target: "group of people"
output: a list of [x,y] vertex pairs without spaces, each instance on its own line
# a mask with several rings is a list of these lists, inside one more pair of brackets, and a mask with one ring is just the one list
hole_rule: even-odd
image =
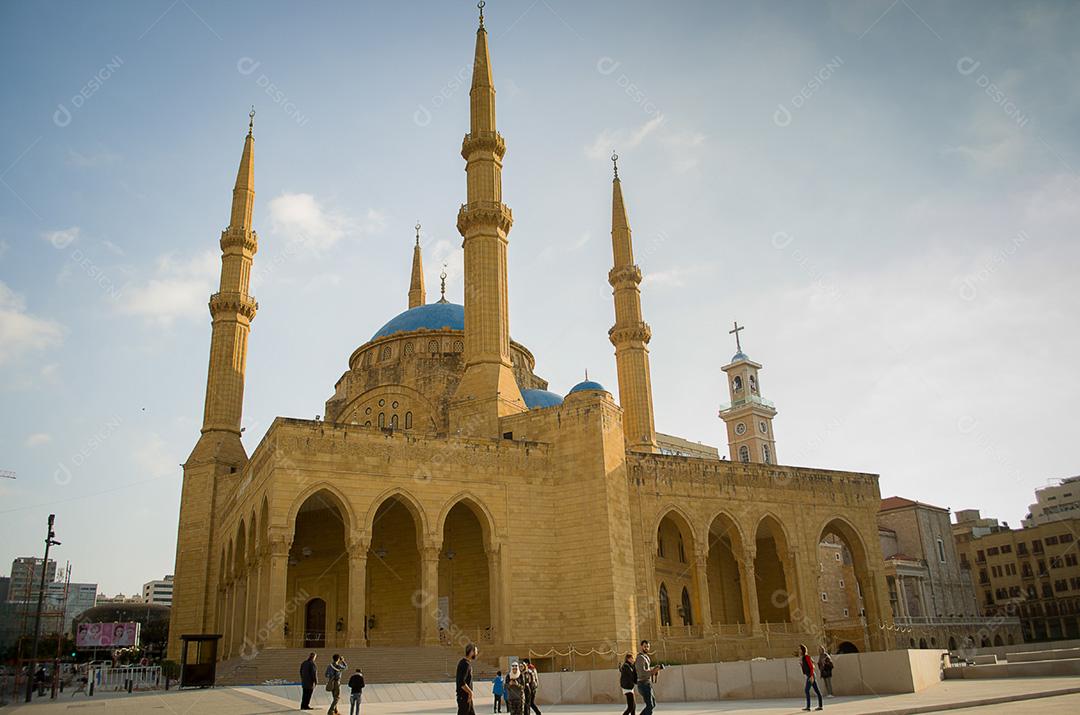
[[520,662],[516,661],[511,662],[508,672],[504,675],[502,671],[498,671],[493,682],[494,713],[501,713],[504,704],[509,715],[542,715],[536,704],[536,697],[539,690],[539,677],[534,664],[527,658]]
[[[325,671],[326,689],[331,697],[331,702],[327,711],[327,715],[340,715],[337,706],[340,699],[342,674],[348,669],[348,664],[340,654],[334,654]],[[300,710],[312,710],[310,703],[314,689],[318,682],[316,662],[317,656],[316,652],[311,652],[308,657],[300,666],[301,696]],[[365,686],[364,678],[360,668],[356,668],[354,673],[348,679],[347,686],[350,690],[350,715],[360,715],[362,692]]]
[[[621,715],[652,715],[656,706],[653,685],[665,664],[653,665],[650,641],[641,640],[637,655],[627,651],[619,669],[619,683],[626,700],[626,708]],[[494,698],[493,713],[502,713],[504,705],[509,715],[542,715],[536,704],[540,683],[536,667],[527,659],[512,661],[506,674],[498,671],[492,684]],[[832,686],[833,660],[824,647],[820,647],[817,662],[809,655],[806,645],[799,645],[800,666],[805,679],[806,712],[811,710],[811,689],[817,694],[817,710],[823,710],[823,696],[818,684],[818,678],[824,681],[828,698],[833,696]],[[456,668],[455,687],[458,715],[474,715],[473,664],[479,654],[477,646],[470,642]],[[325,671],[326,689],[332,696],[327,715],[341,715],[336,708],[340,698],[341,678],[348,665],[342,656],[334,654]],[[316,653],[312,652],[300,667],[302,694],[300,710],[311,710],[310,701],[317,683]],[[360,668],[356,668],[346,685],[350,688],[350,715],[359,715],[365,681]],[[640,713],[636,712],[635,690],[644,706]]]

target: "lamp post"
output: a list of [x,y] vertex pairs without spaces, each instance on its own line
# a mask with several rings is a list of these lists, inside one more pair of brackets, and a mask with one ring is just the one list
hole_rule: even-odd
[[36,610],[32,654],[29,670],[27,674],[27,682],[25,698],[25,702],[31,702],[33,691],[33,675],[36,670],[41,618],[45,593],[49,550],[52,545],[60,545],[60,542],[54,539],[55,534],[53,527],[55,520],[55,514],[49,514],[47,536],[45,540],[45,553],[43,562],[38,601]]

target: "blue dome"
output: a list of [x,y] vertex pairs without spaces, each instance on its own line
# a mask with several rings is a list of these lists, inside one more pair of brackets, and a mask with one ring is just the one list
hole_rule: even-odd
[[572,394],[581,391],[591,391],[589,390],[607,391],[600,383],[589,380],[585,380],[572,387],[568,394]]
[[458,304],[448,303],[433,303],[416,307],[399,314],[384,325],[372,336],[373,340],[397,333],[421,330],[439,330],[445,328],[460,331],[464,330],[464,307]]
[[732,357],[731,362],[733,363],[742,360],[749,360],[748,356],[740,350]]
[[562,396],[548,390],[534,389],[521,390],[522,396],[526,405],[530,409],[541,409],[560,405],[564,402]]

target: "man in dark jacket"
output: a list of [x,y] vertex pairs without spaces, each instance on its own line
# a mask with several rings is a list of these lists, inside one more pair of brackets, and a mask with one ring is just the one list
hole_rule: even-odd
[[317,670],[315,664],[316,657],[316,652],[311,652],[308,658],[300,665],[300,678],[302,691],[302,695],[300,707],[301,710],[312,710],[310,703],[314,688],[317,683]]
[[478,650],[474,643],[469,643],[466,647],[464,656],[459,662],[456,673],[456,695],[458,715],[475,715],[472,686],[473,682],[472,663],[478,656]]

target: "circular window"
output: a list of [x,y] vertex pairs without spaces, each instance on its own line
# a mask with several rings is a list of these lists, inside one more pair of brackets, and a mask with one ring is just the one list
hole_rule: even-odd
[[760,421],[759,424],[759,428],[762,434],[767,434],[768,430],[768,426],[766,422],[764,421]]
[[746,432],[746,425],[741,422],[736,424],[735,429],[736,434],[741,435]]
[[372,413],[372,409],[371,407],[367,407],[365,410],[365,414],[370,414]]
[[385,401],[384,399],[380,399],[378,403],[378,404],[380,407],[385,406]]
[[393,403],[392,401],[392,408],[397,409],[399,405],[398,401],[394,401]]

